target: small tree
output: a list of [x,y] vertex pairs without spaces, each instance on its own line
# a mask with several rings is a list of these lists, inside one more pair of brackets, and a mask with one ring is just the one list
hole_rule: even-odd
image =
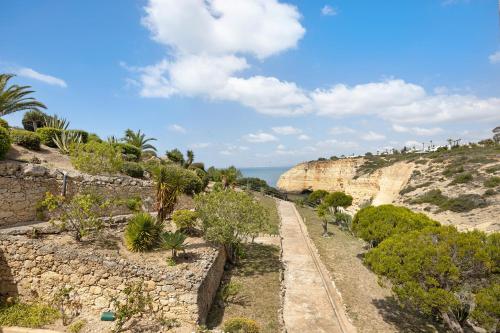
[[121,332],[126,322],[134,316],[145,313],[148,309],[151,310],[151,299],[143,289],[143,281],[128,284],[123,291],[124,300],[121,300],[117,297],[113,297],[111,300],[115,313],[115,326],[113,330],[116,333]]
[[321,190],[316,190],[309,194],[306,200],[312,204],[317,205],[321,203],[322,199],[328,195],[329,193],[328,191],[319,189]]
[[178,149],[173,149],[171,150],[166,152],[167,157],[170,161],[179,165],[183,166],[185,162],[185,159],[183,153]]
[[493,136],[493,141],[498,144],[499,142],[500,144],[500,126],[496,126],[498,127],[495,127],[492,131],[494,135]]
[[238,250],[242,241],[248,236],[252,236],[261,231],[265,230],[264,226],[269,223],[269,217],[264,207],[247,194],[243,192],[238,192],[230,190],[212,192],[208,194],[202,194],[195,197],[195,204],[201,220],[205,239],[224,246],[228,261],[233,264],[236,264],[238,260]]
[[333,217],[337,214],[340,207],[345,208],[351,206],[353,197],[342,192],[334,192],[325,196],[322,200],[321,204],[317,208],[317,212],[318,216],[322,219],[323,223],[323,236],[328,236],[328,220]]

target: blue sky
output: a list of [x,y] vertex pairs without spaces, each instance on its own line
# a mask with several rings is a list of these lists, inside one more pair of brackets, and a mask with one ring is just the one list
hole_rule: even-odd
[[[36,97],[48,106],[48,112],[68,118],[72,126],[94,132],[103,137],[111,135],[120,136],[126,128],[139,129],[156,138],[159,154],[170,148],[193,149],[198,159],[210,165],[265,166],[285,166],[312,159],[415,144],[426,141],[443,142],[450,137],[468,141],[490,136],[490,130],[500,124],[500,34],[497,0],[280,1],[276,0],[141,0],[88,1],[24,0],[4,3],[0,12],[0,71],[17,73],[16,83],[32,85],[36,91]],[[9,122],[19,125],[22,113],[5,116]]]

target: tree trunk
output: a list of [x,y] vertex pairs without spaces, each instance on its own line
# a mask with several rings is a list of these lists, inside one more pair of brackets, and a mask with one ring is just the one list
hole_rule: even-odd
[[226,245],[224,246],[226,254],[226,259],[230,264],[235,265],[237,264],[237,257],[236,252],[234,246],[230,245]]
[[441,314],[443,320],[450,329],[452,332],[459,333],[464,333],[463,329],[455,316],[452,312],[442,311]]

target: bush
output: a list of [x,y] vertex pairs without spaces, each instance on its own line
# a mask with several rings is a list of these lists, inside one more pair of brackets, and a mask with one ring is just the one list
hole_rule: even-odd
[[173,212],[172,219],[177,228],[184,232],[193,229],[195,226],[198,215],[196,212],[189,210],[178,210]]
[[473,319],[474,319],[479,323],[481,327],[485,328],[489,332],[495,332],[497,328],[498,323],[500,316],[500,283],[495,283],[490,286],[479,291],[475,296],[475,300],[476,306],[471,314]]
[[91,141],[86,144],[73,145],[70,151],[71,162],[76,169],[92,174],[101,174],[103,173],[114,174],[120,171],[123,163],[120,151],[113,146],[107,143],[100,143],[95,141]]
[[57,146],[54,141],[54,137],[55,138],[62,135],[63,130],[55,128],[43,127],[44,128],[39,128],[35,131],[39,136],[41,140],[41,143],[45,145],[53,148],[57,148]]
[[484,197],[496,195],[497,192],[495,190],[491,189],[488,189],[484,192],[483,197]]
[[89,133],[83,130],[67,130],[66,132],[70,133],[74,133],[74,135],[79,135],[81,138],[82,143],[87,143],[89,138]]
[[126,227],[124,236],[126,245],[128,249],[134,252],[144,252],[151,251],[160,244],[161,238],[161,233],[163,228],[163,224],[159,223],[148,213],[144,212],[141,212],[134,215],[134,216],[128,223]]
[[2,127],[0,127],[0,159],[3,159],[8,151],[9,151],[11,145],[11,141],[8,130]]
[[134,198],[130,198],[126,199],[125,204],[129,210],[138,212],[139,211],[142,209],[142,199],[139,197],[132,197]]
[[450,166],[444,170],[442,174],[445,176],[449,177],[455,174],[461,173],[465,171],[463,167],[464,166],[458,166],[452,165]]
[[10,132],[10,136],[12,140],[12,142],[19,145],[32,150],[40,150],[40,146],[41,140],[39,136],[36,133],[25,130],[16,129],[12,129]]
[[473,177],[471,173],[467,172],[465,172],[456,176],[450,184],[450,185],[467,183],[471,181],[472,181]]
[[484,186],[489,188],[493,188],[499,186],[500,184],[500,177],[496,176],[494,176],[484,181]]
[[32,132],[39,128],[41,128],[45,126],[45,121],[47,116],[48,115],[40,111],[34,110],[36,111],[29,111],[25,113],[22,120],[22,124],[24,129]]
[[247,318],[241,317],[236,317],[225,321],[223,328],[224,332],[229,333],[260,333],[260,328],[256,321]]
[[0,119],[0,127],[2,127],[6,129],[9,129],[9,125],[7,121],[1,118]]
[[306,201],[312,204],[320,204],[322,199],[329,194],[328,191],[322,190],[316,190],[311,193],[308,196]]
[[135,156],[134,161],[138,161],[140,159],[141,155],[141,149],[137,147],[130,144],[124,143],[117,143],[116,142],[115,147],[119,148],[122,154],[125,155],[131,155]]
[[416,213],[406,208],[392,205],[383,205],[379,206],[371,206],[361,209],[355,216],[352,223],[354,233],[359,237],[370,243],[371,245],[376,246],[384,240],[393,235],[407,232],[415,230],[420,230],[429,226],[438,226],[439,223],[431,219],[424,214],[420,213]]
[[50,324],[60,317],[60,313],[57,310],[42,304],[30,304],[17,303],[10,305],[2,305],[0,308],[0,326],[16,326],[34,328],[40,328],[45,325]]
[[136,162],[129,162],[127,161],[123,163],[122,170],[123,173],[131,177],[138,178],[142,178],[144,175],[144,169],[142,165]]
[[441,190],[437,189],[433,189],[433,190],[428,191],[416,198],[410,201],[413,204],[421,204],[426,203],[433,204],[437,206],[440,206],[444,204],[448,199],[449,198],[442,194]]
[[183,169],[183,175],[185,184],[184,189],[184,193],[190,195],[196,194],[199,193],[203,190],[203,183],[202,181],[194,171]]
[[93,133],[89,133],[88,137],[87,142],[90,141],[96,141],[100,143],[104,142],[103,141],[97,134]]
[[464,194],[454,198],[450,198],[443,204],[439,207],[443,210],[449,210],[455,212],[467,212],[474,209],[478,208],[487,207],[487,202],[480,195],[476,194]]

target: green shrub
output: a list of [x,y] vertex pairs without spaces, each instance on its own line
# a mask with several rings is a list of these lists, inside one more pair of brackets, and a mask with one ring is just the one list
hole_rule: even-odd
[[70,150],[71,162],[75,168],[81,171],[92,174],[103,174],[101,173],[113,174],[118,173],[122,168],[123,161],[120,151],[113,146],[107,143],[100,143],[95,141],[91,141],[86,144],[73,145]]
[[329,192],[324,190],[316,190],[311,193],[308,196],[306,200],[308,202],[314,204],[320,204],[322,199],[329,194]]
[[136,162],[132,162],[126,161],[123,164],[122,168],[122,172],[127,175],[131,177],[138,178],[142,178],[144,175],[144,169],[142,165]]
[[484,192],[483,197],[484,197],[496,195],[497,192],[493,189],[488,189]]
[[74,133],[76,135],[80,135],[82,142],[83,143],[87,143],[89,138],[89,133],[83,130],[68,130],[65,132]]
[[373,245],[376,246],[384,240],[393,235],[407,232],[415,230],[420,230],[429,226],[438,226],[439,223],[431,219],[424,214],[420,213],[416,213],[406,208],[392,205],[382,205],[380,206],[369,206],[358,211],[353,220],[352,225],[353,230],[356,235]]
[[492,188],[496,187],[500,185],[500,177],[498,176],[494,176],[492,177],[491,177],[485,181],[484,182],[484,186],[487,187]]
[[195,227],[198,215],[196,212],[189,210],[175,210],[172,216],[172,219],[177,228],[181,230],[182,231],[188,231]]
[[0,306],[0,326],[16,326],[34,328],[39,328],[45,325],[50,324],[60,317],[59,311],[45,305],[39,304],[30,304],[16,303],[12,305],[4,305]]
[[138,161],[140,159],[141,155],[141,149],[137,147],[130,144],[124,143],[115,143],[114,145],[118,148],[119,148],[122,154],[125,155],[131,155],[135,156],[134,161]]
[[492,285],[486,288],[480,290],[475,296],[475,300],[476,306],[471,314],[472,318],[476,320],[479,324],[489,332],[496,332],[500,316],[500,283],[493,283]]
[[455,212],[467,212],[474,209],[478,208],[487,207],[487,202],[480,195],[476,194],[463,194],[455,198],[451,198],[447,200],[444,204],[440,205],[441,210],[449,210]]
[[10,137],[9,132],[8,130],[2,127],[0,127],[0,159],[3,159],[9,150],[11,146],[11,141]]
[[84,320],[79,320],[75,322],[68,326],[68,331],[71,333],[77,333],[81,332],[81,331],[86,324],[86,321]]
[[260,328],[256,321],[247,318],[241,317],[237,317],[226,320],[224,323],[223,328],[225,333],[260,333]]
[[465,171],[463,166],[457,166],[453,164],[444,170],[442,174],[445,176],[449,177],[455,174],[461,173]]
[[96,141],[100,143],[104,142],[103,141],[97,134],[93,133],[89,133],[88,137],[87,142],[90,141]]
[[171,250],[172,256],[171,258],[175,261],[177,257],[177,252],[180,251],[185,251],[185,245],[184,243],[187,237],[186,235],[179,230],[178,230],[174,232],[164,232],[162,235],[162,247],[168,250]]
[[126,227],[124,236],[126,245],[129,250],[136,252],[144,252],[151,251],[159,245],[161,241],[161,233],[163,228],[163,224],[159,223],[148,213],[144,212],[141,212],[134,215],[134,216],[128,223]]
[[1,118],[0,119],[0,127],[2,127],[6,129],[9,129],[9,125],[7,121]]
[[139,211],[142,209],[142,199],[139,197],[135,197],[131,198],[128,198],[125,203],[127,207],[129,210],[138,212]]
[[39,136],[41,140],[41,143],[45,145],[53,148],[57,148],[57,146],[54,141],[54,139],[62,134],[63,130],[55,128],[43,127],[44,128],[39,128],[35,131]]
[[410,201],[413,204],[420,204],[427,203],[439,206],[443,205],[448,199],[449,198],[442,194],[441,190],[437,189],[433,189],[433,190],[428,191],[416,198]]
[[196,173],[196,172],[189,170],[185,169],[181,169],[183,170],[184,186],[184,193],[188,194],[189,195],[200,193],[203,189],[203,183]]
[[493,174],[499,171],[500,171],[500,164],[496,165],[495,165],[486,169],[485,171],[488,173]]
[[40,150],[40,146],[41,140],[39,136],[36,133],[25,130],[15,129],[11,129],[10,134],[13,143],[17,144],[26,148],[33,150]]
[[472,181],[473,177],[471,173],[467,172],[465,172],[456,176],[450,184],[450,185],[467,183],[471,181]]
[[22,120],[22,124],[24,129],[30,131],[35,131],[36,129],[44,127],[46,118],[48,115],[40,111],[35,110],[33,111],[29,111],[25,113]]

